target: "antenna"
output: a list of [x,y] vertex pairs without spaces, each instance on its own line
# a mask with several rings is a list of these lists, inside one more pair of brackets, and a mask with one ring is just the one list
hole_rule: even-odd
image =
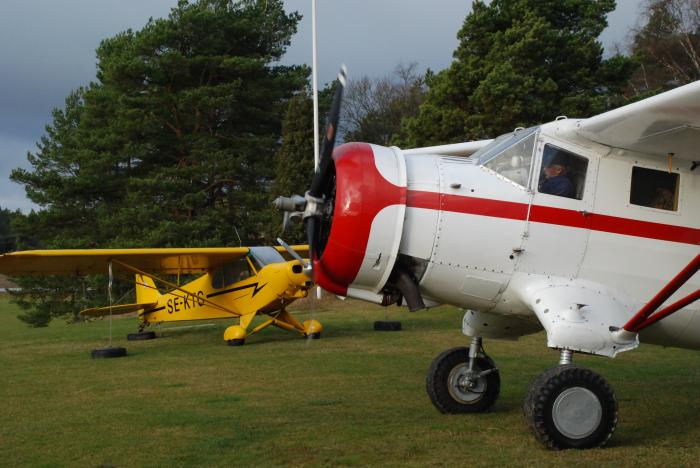
[[234,225],[233,227],[239,241],[239,247],[242,247],[242,242],[239,234],[236,227]]

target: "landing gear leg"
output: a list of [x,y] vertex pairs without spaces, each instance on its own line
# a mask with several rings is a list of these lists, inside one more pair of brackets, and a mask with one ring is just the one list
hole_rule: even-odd
[[555,450],[574,448],[581,449],[605,446],[615,429],[617,422],[618,409],[614,392],[602,376],[590,370],[576,365],[572,363],[573,352],[569,350],[560,350],[560,366],[549,369],[540,375],[531,385],[523,407],[526,420],[538,440],[548,448]]
[[453,414],[464,413],[484,412],[490,409],[496,401],[500,392],[500,376],[495,364],[483,351],[481,337],[474,337],[469,348],[463,347],[453,348],[442,353],[435,358],[429,369],[426,381],[426,389],[432,403],[440,412]]

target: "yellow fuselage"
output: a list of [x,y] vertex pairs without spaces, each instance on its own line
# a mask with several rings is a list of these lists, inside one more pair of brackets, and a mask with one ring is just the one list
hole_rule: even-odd
[[137,294],[157,298],[157,304],[143,311],[139,316],[144,323],[156,323],[174,321],[232,318],[239,316],[277,311],[299,298],[306,297],[311,284],[298,261],[269,264],[252,276],[219,288],[212,287],[214,276],[211,271],[180,287],[162,295],[158,294],[145,278],[137,275]]

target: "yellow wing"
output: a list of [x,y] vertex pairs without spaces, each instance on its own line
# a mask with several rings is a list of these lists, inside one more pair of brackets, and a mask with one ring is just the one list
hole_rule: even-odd
[[[0,273],[14,276],[27,275],[72,275],[107,274],[109,262],[115,260],[147,273],[176,274],[191,274],[202,273],[238,259],[248,254],[250,250],[248,247],[223,247],[221,248],[163,248],[141,249],[88,249],[66,250],[44,250],[24,251],[0,255]],[[302,256],[308,253],[308,246],[301,245],[291,247]],[[281,247],[275,248],[286,257],[286,251]]]
[[157,302],[147,303],[125,304],[95,308],[85,309],[79,313],[81,316],[100,317],[111,315],[119,315],[142,310],[146,308],[155,307]]

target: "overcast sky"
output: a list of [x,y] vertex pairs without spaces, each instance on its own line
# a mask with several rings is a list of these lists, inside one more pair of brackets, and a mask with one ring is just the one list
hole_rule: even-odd
[[[27,211],[34,206],[25,197],[23,187],[9,181],[9,172],[15,167],[27,167],[26,152],[32,151],[51,119],[51,109],[61,106],[70,91],[88,83],[95,78],[95,50],[101,40],[129,28],[140,29],[150,17],[165,17],[177,0],[0,0],[0,130],[0,207]],[[348,66],[350,76],[382,76],[389,73],[400,63],[417,62],[422,70],[428,67],[436,71],[448,67],[457,44],[456,34],[472,5],[470,0],[318,0],[319,85],[333,80],[341,62]],[[311,0],[284,0],[288,11],[297,10],[305,16],[285,58],[284,63],[311,63]],[[640,0],[618,0],[618,8],[608,16],[609,26],[601,38],[608,53],[624,40],[637,18]]]

